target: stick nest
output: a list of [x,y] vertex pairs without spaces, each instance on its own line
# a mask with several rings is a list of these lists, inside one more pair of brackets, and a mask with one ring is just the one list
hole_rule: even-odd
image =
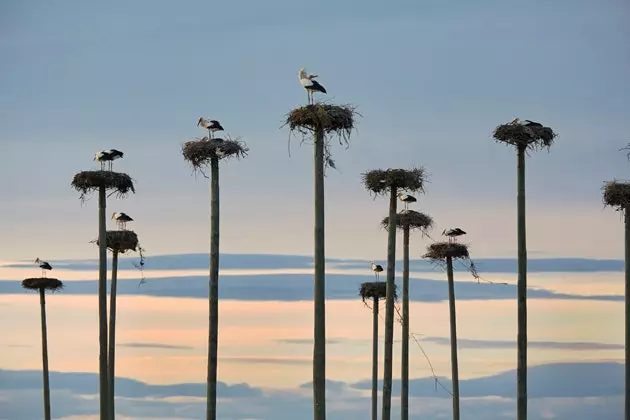
[[[375,297],[379,300],[386,298],[387,284],[386,282],[366,282],[361,284],[359,293],[364,303],[368,300],[372,301]],[[394,287],[394,299],[397,300],[397,294],[396,287]]]
[[[106,241],[108,249],[113,252],[115,251],[123,254],[128,251],[132,251],[136,252],[139,244],[139,240],[137,234],[131,230],[115,230],[106,232]],[[99,245],[98,237],[94,242]]]
[[427,253],[422,257],[434,261],[441,261],[449,257],[453,259],[469,259],[469,251],[467,245],[458,243],[438,242],[430,244],[427,248]]
[[393,186],[398,190],[404,190],[410,192],[419,192],[424,193],[424,186],[426,173],[424,168],[420,167],[409,170],[401,169],[373,170],[366,173],[362,174],[362,181],[365,188],[376,195],[387,195]]
[[[200,169],[208,166],[212,158],[224,159],[231,158],[243,158],[247,156],[249,149],[245,143],[237,140],[216,138],[214,139],[208,139],[208,136],[203,138],[198,138],[194,140],[186,142],[182,147],[182,152],[184,159],[190,163],[196,169]],[[220,156],[216,155],[217,149],[221,149],[224,153]]]
[[42,278],[27,278],[22,281],[22,286],[24,289],[35,290],[49,290],[54,292],[63,289],[63,282],[55,278],[40,277]]
[[[396,215],[396,225],[398,229],[403,230],[408,227],[411,230],[420,230],[422,234],[427,234],[430,229],[434,227],[434,220],[429,215],[411,210],[404,210]],[[382,220],[381,224],[387,231],[389,227],[389,216],[387,216]]]
[[325,135],[332,134],[337,135],[347,143],[355,124],[356,108],[348,105],[340,106],[325,104],[313,104],[294,109],[288,114],[285,125],[289,126],[291,132],[298,132],[304,135],[308,134],[317,130],[323,130]]
[[124,197],[130,192],[135,193],[135,190],[132,178],[128,174],[109,171],[99,170],[95,171],[83,171],[76,174],[71,183],[72,187],[81,194],[79,199],[84,200],[89,193],[97,191],[102,187],[111,194],[115,193],[120,197]]
[[500,142],[515,146],[523,146],[529,149],[535,150],[543,148],[550,148],[557,134],[549,127],[528,127],[513,123],[507,123],[496,127],[493,134],[494,139]]
[[627,210],[630,206],[630,182],[610,181],[604,183],[603,189],[603,201],[605,205],[615,208],[618,211]]

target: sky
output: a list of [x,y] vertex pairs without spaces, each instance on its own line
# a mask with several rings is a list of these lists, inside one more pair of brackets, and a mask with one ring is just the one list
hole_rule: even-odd
[[[287,0],[202,2],[68,0],[63,2],[0,2],[0,192],[0,318],[12,321],[0,324],[0,420],[39,420],[41,392],[38,301],[20,288],[20,280],[40,273],[32,262],[37,256],[53,263],[55,275],[67,283],[63,293],[48,297],[52,399],[55,420],[92,420],[96,411],[96,259],[97,210],[95,197],[83,203],[69,185],[76,172],[95,168],[94,152],[115,147],[126,154],[114,167],[133,176],[137,192],[125,199],[109,198],[107,212],[128,212],[147,256],[146,284],[138,287],[141,275],[126,258],[121,262],[117,361],[119,419],[188,420],[202,418],[207,325],[207,254],[209,246],[209,181],[193,172],[180,155],[183,142],[206,134],[195,125],[200,116],[219,120],[230,136],[242,138],[251,150],[245,160],[221,162],[221,266],[220,409],[224,420],[294,420],[311,411],[313,162],[311,147],[283,127],[287,112],[306,103],[306,94],[296,79],[299,67],[316,74],[329,93],[315,98],[333,104],[353,104],[361,114],[347,149],[330,139],[337,169],[326,172],[326,220],[329,416],[333,420],[366,419],[369,402],[364,382],[369,378],[371,316],[356,295],[360,282],[370,281],[369,260],[385,260],[386,234],[379,224],[387,210],[387,198],[374,198],[361,186],[361,174],[372,169],[425,167],[427,174],[425,190],[413,208],[435,218],[434,240],[444,228],[459,226],[468,232],[465,240],[484,280],[479,284],[460,266],[457,272],[458,324],[463,401],[466,420],[514,419],[516,202],[516,151],[492,140],[492,129],[519,116],[551,126],[559,135],[550,151],[532,152],[527,159],[531,419],[580,420],[621,418],[623,386],[623,230],[620,215],[601,203],[603,181],[627,178],[630,163],[621,148],[630,142],[626,123],[630,114],[630,6],[624,0],[441,1],[431,0],[291,2]],[[422,349],[413,342],[411,419],[435,420],[451,416],[446,286],[441,269],[416,261],[412,263],[411,328]],[[411,256],[418,261],[431,239],[413,235]],[[444,386],[435,390],[434,373]]]

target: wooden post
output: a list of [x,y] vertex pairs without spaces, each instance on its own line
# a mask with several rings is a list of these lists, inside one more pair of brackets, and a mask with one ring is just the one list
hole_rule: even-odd
[[527,300],[527,261],[526,238],[526,209],[525,186],[525,159],[526,145],[519,145],[517,149],[517,225],[518,247],[518,273],[517,296],[517,313],[518,315],[517,326],[518,331],[517,336],[517,420],[527,420]]
[[451,355],[452,378],[453,396],[452,400],[453,408],[453,420],[460,420],[459,393],[459,383],[458,366],[457,343],[456,320],[455,300],[454,281],[452,257],[446,257],[449,297],[450,327]]
[[373,330],[372,363],[372,420],[378,420],[378,335],[379,327],[378,323],[379,319],[379,297],[375,296],[373,299]]
[[410,227],[406,224],[403,231],[403,263],[402,286],[402,349],[401,372],[401,420],[409,420],[409,327],[409,251]]
[[107,295],[107,254],[106,221],[105,217],[106,207],[106,190],[104,186],[100,186],[99,191],[99,214],[98,218],[99,228],[99,269],[98,292],[99,336],[99,380],[100,402],[100,420],[110,420],[110,415],[109,410],[110,404],[109,400],[108,371],[108,358],[107,309],[107,303],[106,299]]
[[110,295],[109,341],[108,364],[108,378],[110,407],[110,414],[112,419],[115,419],[116,415],[115,406],[115,362],[116,340],[116,310],[117,288],[118,255],[118,250],[114,250],[112,260],[112,269]]
[[41,317],[41,330],[42,350],[43,372],[43,390],[44,406],[45,420],[51,420],[50,388],[49,383],[48,351],[47,342],[47,325],[46,318],[45,295],[45,290],[43,287],[39,289]]

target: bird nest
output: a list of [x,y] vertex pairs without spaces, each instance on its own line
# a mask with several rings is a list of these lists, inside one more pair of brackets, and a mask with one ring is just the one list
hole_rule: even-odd
[[[242,158],[247,156],[249,150],[245,143],[237,140],[216,138],[212,139],[204,138],[187,141],[182,147],[182,153],[185,160],[189,162],[196,169],[200,169],[207,166],[211,162],[212,158],[216,158],[220,160],[230,158]],[[223,152],[219,157],[217,153],[218,148]]]
[[530,149],[550,148],[557,134],[549,127],[530,127],[524,126],[514,123],[507,123],[496,127],[493,134],[494,139],[500,142],[516,146],[523,146]]
[[97,171],[83,171],[76,174],[71,183],[72,187],[81,194],[79,199],[84,200],[89,193],[99,190],[102,186],[110,194],[115,193],[120,197],[124,197],[130,192],[135,193],[135,190],[132,178],[128,174],[109,171],[99,170]]
[[[139,242],[138,236],[134,231],[128,230],[115,230],[106,232],[106,238],[107,248],[114,252],[125,253],[128,251],[132,251],[136,252],[138,248]],[[99,241],[97,238],[94,242],[99,246]]]
[[[434,220],[429,215],[411,210],[404,210],[396,215],[396,224],[397,228],[403,230],[407,229],[414,230],[419,230],[424,234],[434,226]],[[387,216],[382,220],[381,224],[385,229],[389,229],[389,216]]]
[[411,192],[420,192],[424,193],[424,186],[426,174],[424,168],[420,167],[409,170],[401,169],[373,170],[366,173],[362,174],[362,180],[365,188],[376,195],[384,195],[389,193],[393,186],[398,190],[403,190]]
[[458,243],[440,242],[430,244],[427,248],[427,253],[422,257],[434,261],[442,261],[449,257],[452,259],[469,259],[469,251],[467,245]]
[[313,104],[294,109],[288,114],[285,125],[288,125],[291,132],[298,132],[304,135],[308,134],[317,130],[323,130],[324,134],[334,134],[338,136],[347,143],[355,124],[356,108],[348,105],[340,106],[325,104]]
[[[378,299],[379,300],[386,298],[387,284],[386,282],[363,282],[360,287],[359,293],[363,301]],[[397,294],[396,287],[394,287],[394,299],[397,300]]]
[[40,278],[27,278],[22,281],[22,286],[24,289],[35,290],[44,290],[57,291],[63,289],[63,283],[59,279],[53,278],[42,277]]
[[618,211],[630,209],[630,182],[610,181],[604,183],[603,190],[603,201],[605,205],[615,208]]

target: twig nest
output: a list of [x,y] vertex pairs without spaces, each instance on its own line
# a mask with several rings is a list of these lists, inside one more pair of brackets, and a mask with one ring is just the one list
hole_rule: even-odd
[[[106,231],[106,239],[107,247],[110,251],[115,252],[124,253],[128,251],[137,251],[139,240],[137,235],[134,231],[128,230],[117,230],[113,231]],[[98,239],[95,240],[96,244],[99,245]]]
[[207,136],[203,138],[185,142],[182,148],[182,153],[185,160],[189,162],[196,169],[200,169],[203,167],[208,166],[212,158],[224,159],[236,157],[237,158],[242,158],[246,157],[249,150],[245,143],[237,140],[216,138],[209,140]]
[[[429,215],[411,210],[404,210],[396,215],[396,225],[398,229],[403,230],[407,228],[411,230],[419,230],[423,233],[427,233],[434,225],[434,220]],[[384,229],[389,229],[389,216],[386,216],[381,223]]]
[[83,200],[90,193],[98,190],[103,186],[109,193],[114,192],[120,197],[126,196],[130,192],[135,193],[135,190],[132,178],[128,174],[109,171],[100,170],[96,171],[83,171],[76,174],[73,179],[71,186],[77,191],[81,193],[80,198]]
[[445,260],[448,256],[452,259],[469,259],[469,251],[467,245],[458,243],[437,242],[430,244],[427,248],[427,253],[422,257],[435,261],[440,261]]
[[409,170],[403,169],[391,169],[383,170],[379,169],[370,171],[366,173],[362,174],[363,183],[366,189],[377,195],[384,195],[390,192],[391,187],[395,187],[399,190],[403,190],[411,192],[424,192],[425,172],[424,168],[420,167]]
[[500,125],[495,128],[493,135],[494,139],[500,142],[516,146],[524,146],[531,149],[537,149],[545,147],[549,148],[557,135],[550,127],[529,127],[511,122],[506,124]]
[[63,283],[59,279],[53,278],[42,277],[40,278],[27,278],[22,281],[22,286],[24,289],[35,290],[42,290],[57,291],[63,289]]
[[618,211],[630,209],[630,182],[610,181],[604,183],[603,190],[603,201],[605,205],[615,208]]
[[325,104],[314,104],[305,106],[292,110],[288,115],[285,125],[288,125],[292,132],[296,131],[304,135],[317,130],[323,130],[324,134],[335,134],[347,141],[355,125],[356,108],[348,105],[341,106]]
[[[374,300],[375,298],[379,300],[387,298],[386,297],[387,286],[386,282],[365,282],[361,284],[359,293],[364,303],[367,300]],[[394,287],[394,299],[397,299],[396,287]]]

